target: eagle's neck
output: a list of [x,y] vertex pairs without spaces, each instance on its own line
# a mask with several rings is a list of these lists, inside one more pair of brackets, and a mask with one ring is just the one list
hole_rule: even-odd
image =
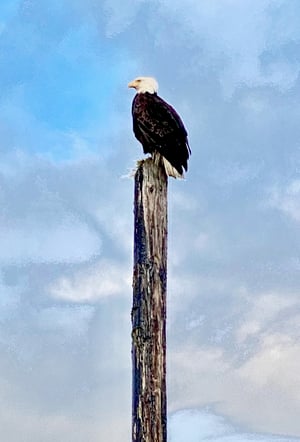
[[153,92],[146,91],[142,92],[137,92],[137,94],[148,94],[152,95],[157,96],[157,92]]

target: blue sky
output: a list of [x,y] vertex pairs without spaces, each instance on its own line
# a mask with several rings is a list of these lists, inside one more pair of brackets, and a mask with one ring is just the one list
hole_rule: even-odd
[[126,85],[137,75],[154,75],[160,84],[159,94],[178,110],[188,130],[192,153],[186,181],[169,180],[168,372],[169,442],[245,442],[250,441],[277,442],[299,441],[300,288],[300,162],[299,95],[300,3],[296,0],[87,0],[83,1],[5,0],[0,5],[0,322],[0,431],[7,442],[71,440],[75,442],[106,440],[117,442],[130,439],[131,391],[130,328],[133,218],[133,181],[130,175],[143,150],[132,134],[131,111],[132,92]]

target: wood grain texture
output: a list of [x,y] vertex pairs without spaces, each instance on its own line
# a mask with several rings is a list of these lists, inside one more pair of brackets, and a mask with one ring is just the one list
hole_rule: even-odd
[[132,329],[132,367],[133,371],[132,436],[132,442],[167,442],[167,408],[166,385],[166,297],[167,275],[167,177],[163,166],[160,160],[149,158],[139,163],[135,176],[134,227],[134,263],[133,286]]

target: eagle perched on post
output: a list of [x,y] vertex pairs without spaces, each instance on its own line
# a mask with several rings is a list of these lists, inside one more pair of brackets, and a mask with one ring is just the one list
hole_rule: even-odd
[[188,143],[187,132],[181,119],[173,107],[166,102],[157,94],[158,88],[158,83],[153,77],[139,77],[128,84],[128,88],[133,88],[137,91],[132,104],[133,130],[136,137],[142,144],[144,153],[149,153],[153,155],[159,153],[162,157],[165,169],[167,175],[176,178],[183,178],[183,170],[188,171],[188,161],[191,151]]

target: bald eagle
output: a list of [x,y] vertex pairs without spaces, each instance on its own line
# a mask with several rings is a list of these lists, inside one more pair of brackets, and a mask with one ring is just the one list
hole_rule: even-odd
[[135,136],[142,145],[144,153],[150,153],[152,156],[158,153],[162,156],[166,174],[175,178],[183,178],[183,168],[186,172],[188,168],[188,160],[191,153],[187,136],[187,132],[181,119],[173,107],[157,95],[158,87],[158,83],[153,77],[139,77],[128,84],[128,88],[134,88],[137,92],[133,100],[132,106],[133,128]]

